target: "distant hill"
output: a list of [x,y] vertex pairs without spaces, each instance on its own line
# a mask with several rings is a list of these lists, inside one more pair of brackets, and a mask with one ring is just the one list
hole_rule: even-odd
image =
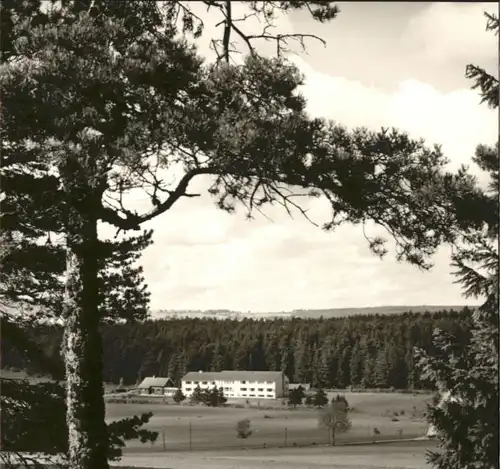
[[410,311],[414,313],[434,312],[446,310],[460,310],[466,307],[473,309],[477,306],[473,305],[422,305],[406,306],[384,306],[357,308],[339,308],[312,310],[294,310],[291,314],[294,316],[300,317],[319,318],[320,316],[327,317],[343,317],[357,315],[392,314],[401,314]]
[[152,311],[152,319],[161,319],[194,318],[233,319],[253,318],[258,319],[287,318],[295,317],[308,318],[318,318],[322,316],[326,318],[339,317],[344,317],[358,315],[389,314],[401,314],[406,312],[421,313],[426,311],[433,312],[447,310],[460,310],[467,306],[472,309],[476,307],[475,305],[421,305],[407,306],[404,305],[400,306],[383,306],[356,308],[305,309],[299,309],[291,311],[277,312],[243,312],[228,310],[160,310]]

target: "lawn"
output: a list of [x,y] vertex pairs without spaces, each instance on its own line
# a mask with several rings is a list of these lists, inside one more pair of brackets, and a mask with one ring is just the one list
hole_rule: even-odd
[[436,445],[431,442],[406,442],[394,444],[381,444],[361,446],[318,447],[296,448],[283,448],[244,450],[239,449],[211,451],[154,453],[146,454],[126,454],[122,460],[116,465],[123,466],[134,466],[144,468],[197,469],[327,469],[430,469],[425,460],[425,452]]
[[174,469],[268,469],[379,469],[430,469],[425,460],[425,452],[429,449],[435,447],[435,443],[427,441],[406,442],[356,446],[320,447],[295,448],[241,449],[186,452],[159,452],[146,454],[142,453],[125,454],[121,461],[114,462],[110,465],[122,469],[142,469],[151,468]]
[[[202,406],[195,406],[168,404],[107,404],[107,420],[110,421],[150,411],[155,413],[147,428],[161,433],[155,445],[144,445],[137,441],[130,441],[124,451],[128,453],[218,449],[306,446],[327,444],[329,440],[328,430],[318,427],[318,411],[314,409],[298,408],[294,410],[282,408],[280,402],[275,402],[277,408],[210,408]],[[420,395],[389,393],[345,393],[346,397],[353,410],[350,414],[352,425],[350,432],[337,436],[337,443],[342,443],[419,437],[424,435],[427,427],[422,415],[428,395]],[[240,440],[236,437],[236,423],[245,418],[250,419],[253,433],[246,441]],[[378,428],[379,434],[374,436],[374,428]]]

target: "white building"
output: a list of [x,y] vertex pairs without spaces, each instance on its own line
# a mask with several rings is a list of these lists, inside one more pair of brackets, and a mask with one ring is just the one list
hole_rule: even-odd
[[184,395],[189,397],[198,385],[201,389],[222,388],[225,396],[229,398],[253,398],[274,399],[283,397],[288,395],[289,385],[289,380],[282,372],[276,371],[234,371],[227,370],[219,372],[190,372],[186,374],[182,380],[182,384],[181,388]]

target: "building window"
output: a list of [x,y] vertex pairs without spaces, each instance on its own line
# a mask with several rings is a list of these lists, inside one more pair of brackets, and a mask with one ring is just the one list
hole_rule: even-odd
[[185,381],[185,384],[192,384],[191,381]]
[[267,398],[272,398],[275,396],[271,395],[269,395],[268,393]]
[[250,391],[255,391],[255,388],[250,388]]
[[271,388],[267,388],[267,392],[273,392],[273,389]]
[[247,390],[246,386],[245,388],[240,388],[241,391],[247,391]]
[[246,384],[246,381],[244,380],[240,383],[245,384]]
[[255,397],[255,394],[249,394],[249,397]]
[[191,388],[186,387],[185,390],[186,392],[190,392],[191,390]]
[[211,384],[214,385],[216,384],[215,381],[212,381]]
[[198,385],[199,383],[199,381],[194,381],[194,383],[192,384]]
[[260,392],[264,391],[264,389],[262,388],[258,388],[259,393]]
[[263,397],[261,398],[266,397],[262,394],[259,394],[258,397]]
[[202,384],[202,385],[206,385],[209,383],[207,381],[203,381]]

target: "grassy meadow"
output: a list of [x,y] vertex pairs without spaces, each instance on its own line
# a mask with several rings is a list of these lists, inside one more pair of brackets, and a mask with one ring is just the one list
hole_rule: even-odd
[[[125,453],[150,452],[244,448],[262,448],[325,445],[329,442],[328,430],[318,426],[318,410],[301,407],[295,409],[283,408],[281,401],[260,401],[261,409],[254,402],[252,407],[239,407],[212,408],[201,406],[162,404],[160,397],[157,404],[141,403],[107,403],[107,420],[110,421],[150,411],[154,414],[147,428],[159,432],[159,439],[153,444],[142,444],[138,441],[128,441]],[[356,393],[346,392],[345,395],[352,409],[350,416],[352,427],[348,433],[337,435],[337,444],[356,442],[367,442],[421,437],[425,435],[427,425],[422,414],[431,396],[425,394],[381,393]],[[236,435],[236,425],[238,421],[246,418],[250,419],[253,433],[247,440],[239,440]],[[374,428],[378,429],[379,434],[374,434]]]
[[139,468],[200,469],[349,469],[430,469],[426,462],[425,454],[428,449],[435,447],[435,443],[426,441],[393,443],[359,446],[317,447],[279,448],[258,449],[185,452],[174,452],[142,454],[127,453],[116,465],[121,467],[132,466]]

